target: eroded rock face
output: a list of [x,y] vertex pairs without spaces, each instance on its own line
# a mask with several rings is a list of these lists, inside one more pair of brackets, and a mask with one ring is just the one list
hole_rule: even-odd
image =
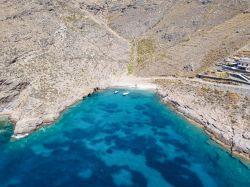
[[0,54],[0,113],[10,114],[11,119],[16,122],[15,134],[23,134],[34,130],[43,123],[47,123],[52,121],[59,116],[59,112],[91,92],[96,87],[101,86],[116,76],[126,73],[129,56],[129,46],[128,42],[120,37],[97,18],[93,17],[86,11],[80,8],[80,4],[73,1],[52,1],[40,0],[26,1],[24,0],[12,1],[7,0],[1,3],[0,24],[1,29],[0,32],[1,45]]

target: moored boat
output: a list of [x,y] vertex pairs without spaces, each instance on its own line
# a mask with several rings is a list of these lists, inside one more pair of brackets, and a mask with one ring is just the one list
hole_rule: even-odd
[[121,95],[125,96],[129,94],[129,92],[125,92]]

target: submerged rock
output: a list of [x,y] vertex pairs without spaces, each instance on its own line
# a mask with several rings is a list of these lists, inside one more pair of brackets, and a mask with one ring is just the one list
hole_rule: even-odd
[[11,124],[6,116],[2,117],[0,117],[0,145],[6,143],[10,140],[13,133],[14,126]]

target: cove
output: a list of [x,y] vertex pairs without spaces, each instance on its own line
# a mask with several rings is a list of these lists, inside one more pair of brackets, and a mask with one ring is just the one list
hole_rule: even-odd
[[118,94],[114,94],[114,90],[110,89],[96,93],[65,111],[57,122],[50,126],[43,128],[23,139],[16,141],[10,139],[12,128],[7,124],[1,124],[0,129],[0,187],[53,187],[57,186],[64,187],[123,187],[127,186],[144,187],[167,187],[171,186],[182,187],[250,187],[250,166],[234,158],[211,140],[202,130],[191,124],[162,103],[158,97],[152,92],[148,91],[130,90],[130,95],[122,96],[123,89]]

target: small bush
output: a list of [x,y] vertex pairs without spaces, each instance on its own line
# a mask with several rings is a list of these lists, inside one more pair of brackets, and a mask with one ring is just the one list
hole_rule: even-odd
[[64,19],[66,19],[66,21],[70,22],[74,22],[78,20],[79,19],[75,14],[71,14],[73,15],[68,16]]
[[128,74],[132,74],[134,70],[134,68],[132,64],[130,63],[129,62],[127,69],[128,67]]
[[232,92],[227,92],[226,95],[229,99],[231,101],[238,101],[240,98],[240,94]]
[[138,64],[143,64],[147,59],[152,60],[154,52],[155,52],[155,45],[153,40],[151,39],[144,39],[140,40],[137,44],[137,58]]

